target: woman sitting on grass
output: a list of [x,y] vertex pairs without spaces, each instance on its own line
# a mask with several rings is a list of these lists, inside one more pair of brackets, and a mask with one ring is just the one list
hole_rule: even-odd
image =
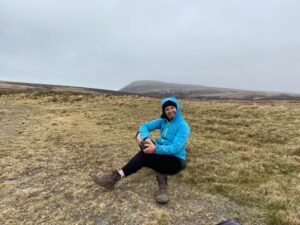
[[[167,203],[168,201],[167,186],[168,188],[167,179],[167,175],[173,175],[179,172],[185,167],[186,153],[185,149],[190,131],[189,125],[187,123],[181,116],[181,110],[179,105],[177,99],[173,97],[162,99],[162,113],[161,118],[143,124],[139,127],[139,131],[136,136],[137,141],[141,149],[121,170],[113,170],[112,172],[99,176],[94,173],[90,174],[96,184],[109,189],[113,189],[116,183],[120,180],[136,172],[142,168],[145,167],[151,168],[157,172],[158,172],[157,178],[159,190],[155,200],[159,203]],[[160,128],[160,137],[154,142],[151,137],[150,132],[155,130]]]

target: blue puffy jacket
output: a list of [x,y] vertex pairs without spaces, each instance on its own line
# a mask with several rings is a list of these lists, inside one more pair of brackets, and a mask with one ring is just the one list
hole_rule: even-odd
[[160,137],[156,139],[156,149],[155,154],[168,155],[174,155],[182,160],[186,160],[186,149],[185,151],[187,141],[189,136],[190,130],[189,126],[186,121],[182,118],[181,114],[181,110],[179,105],[177,99],[173,97],[169,97],[162,100],[161,105],[165,102],[169,100],[173,102],[177,105],[177,111],[174,117],[170,122],[166,118],[161,118],[142,124],[139,128],[140,134],[143,141],[146,138],[151,138],[150,132],[160,128]]

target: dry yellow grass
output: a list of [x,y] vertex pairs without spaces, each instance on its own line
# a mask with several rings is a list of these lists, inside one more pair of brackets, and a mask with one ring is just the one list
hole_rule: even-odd
[[153,171],[144,169],[122,181],[114,191],[103,190],[92,182],[88,175],[90,171],[104,172],[112,168],[120,168],[138,149],[133,138],[140,123],[156,118],[160,115],[160,100],[143,97],[127,96],[62,94],[38,94],[25,94],[3,95],[0,98],[0,224],[214,224],[227,218],[232,218],[243,224],[294,225],[300,224],[300,167],[300,103],[283,101],[271,102],[216,102],[180,101],[184,116],[190,124],[192,131],[188,146],[188,168],[170,179],[170,203],[166,206],[157,205],[153,198],[156,185]]

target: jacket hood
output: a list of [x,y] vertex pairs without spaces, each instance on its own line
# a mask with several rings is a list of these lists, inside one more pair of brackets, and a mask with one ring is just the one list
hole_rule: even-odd
[[174,115],[174,119],[179,118],[177,117],[181,117],[181,109],[177,99],[174,97],[170,97],[162,99],[161,103],[162,113],[161,118],[166,119],[167,119],[167,117],[162,107],[163,107],[163,104],[167,101],[171,101],[175,103],[177,107],[177,111],[175,117]]

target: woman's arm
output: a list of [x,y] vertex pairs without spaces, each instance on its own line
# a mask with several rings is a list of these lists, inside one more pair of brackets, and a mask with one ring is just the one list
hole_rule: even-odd
[[151,137],[150,132],[155,131],[153,130],[160,129],[161,127],[162,119],[160,118],[149,122],[143,123],[139,128],[139,129],[141,140],[145,140],[147,138],[151,139]]

